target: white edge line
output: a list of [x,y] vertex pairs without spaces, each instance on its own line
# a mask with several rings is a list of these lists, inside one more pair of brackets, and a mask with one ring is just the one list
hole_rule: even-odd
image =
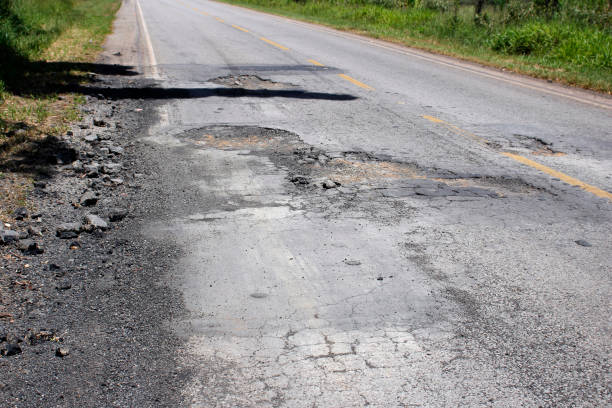
[[[494,79],[514,85],[569,99],[608,110],[612,110],[612,105],[592,101],[586,98],[570,95],[566,93],[548,89],[540,86],[527,84],[515,79],[502,77],[503,73],[491,72],[483,72],[487,67],[466,67],[450,62],[443,61],[442,58],[453,58],[448,56],[435,54],[430,55],[421,55],[420,53],[429,53],[429,52],[416,49],[412,49],[408,46],[397,45],[392,43],[382,44],[382,40],[374,39],[361,36],[356,34],[344,32],[314,23],[305,22],[274,14],[251,9],[247,7],[225,3],[220,4],[238,8],[256,13],[262,14],[287,22],[307,28],[330,34],[335,36],[353,40],[401,54],[411,56],[435,63],[471,73],[477,75]],[[526,76],[525,80],[537,81],[537,78]],[[605,97],[599,97],[605,100]],[[575,91],[579,92],[580,88]]]
[[157,66],[157,62],[156,58],[147,27],[146,23],[144,19],[141,7],[138,0],[136,0],[136,4],[140,22],[142,26],[146,48],[147,48],[148,57],[150,64],[150,74],[153,79],[161,79]]

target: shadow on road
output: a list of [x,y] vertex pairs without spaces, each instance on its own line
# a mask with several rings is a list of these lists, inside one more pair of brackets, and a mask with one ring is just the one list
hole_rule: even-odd
[[256,90],[241,88],[171,88],[146,87],[140,88],[136,87],[112,88],[105,88],[89,86],[74,86],[61,89],[61,92],[74,92],[89,95],[101,96],[111,99],[156,99],[160,100],[169,99],[191,99],[204,98],[216,96],[223,97],[238,97],[271,98],[275,97],[299,99],[325,100],[346,101],[358,99],[357,97],[349,94],[326,93],[318,92],[312,92],[301,90],[282,90],[260,89]]

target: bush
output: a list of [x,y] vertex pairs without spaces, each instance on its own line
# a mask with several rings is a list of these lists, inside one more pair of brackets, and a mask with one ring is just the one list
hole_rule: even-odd
[[612,37],[601,31],[594,29],[581,30],[575,29],[567,32],[554,50],[551,50],[551,55],[556,59],[568,62],[576,66],[591,66],[609,70],[612,69]]
[[527,55],[541,51],[545,51],[556,45],[559,39],[559,32],[552,27],[543,23],[535,22],[515,28],[510,28],[496,35],[492,39],[492,49],[507,54],[518,54]]

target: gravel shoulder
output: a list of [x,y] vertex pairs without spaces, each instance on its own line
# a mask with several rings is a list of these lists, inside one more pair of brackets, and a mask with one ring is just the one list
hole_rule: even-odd
[[[141,224],[162,212],[161,208],[168,202],[167,192],[146,180],[154,180],[158,163],[163,163],[160,153],[137,141],[154,118],[155,104],[132,98],[130,88],[146,86],[134,78],[97,76],[94,84],[101,93],[87,97],[83,110],[83,119],[61,138],[50,140],[31,157],[38,175],[30,196],[35,211],[24,211],[11,223],[2,226],[3,243],[0,247],[0,372],[0,405],[20,407],[75,406],[175,406],[179,403],[181,383],[189,373],[175,364],[175,354],[179,341],[164,323],[182,314],[179,294],[167,285],[169,266],[181,250],[162,238],[153,245],[140,234]],[[106,99],[117,89],[126,97]]]

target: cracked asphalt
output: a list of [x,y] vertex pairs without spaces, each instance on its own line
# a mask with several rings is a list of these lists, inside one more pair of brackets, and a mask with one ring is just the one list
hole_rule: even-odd
[[[199,0],[126,1],[107,46],[108,62],[138,65],[157,85],[135,96],[158,113],[140,142],[160,162],[142,181],[163,192],[163,213],[145,223],[141,232],[152,249],[168,245],[181,248],[165,278],[180,294],[185,313],[164,323],[182,340],[174,364],[189,371],[181,386],[184,406],[201,407],[607,406],[612,402],[610,359],[611,254],[612,192],[612,104],[608,98],[418,52],[214,2]],[[125,27],[138,27],[138,36]]]

